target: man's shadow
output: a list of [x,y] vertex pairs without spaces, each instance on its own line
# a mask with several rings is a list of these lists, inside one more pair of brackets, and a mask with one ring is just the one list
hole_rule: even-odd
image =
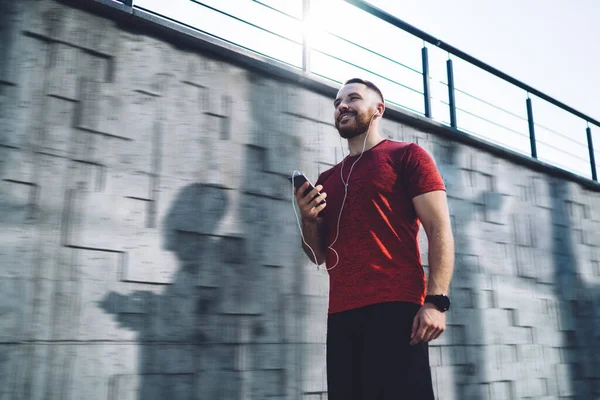
[[[108,314],[113,314],[122,327],[138,332],[139,354],[138,375],[116,376],[111,384],[111,399],[126,397],[147,400],[168,398],[172,400],[197,398],[196,393],[195,377],[198,345],[206,343],[215,333],[214,319],[204,318],[207,305],[200,287],[208,269],[217,270],[219,265],[218,254],[212,248],[223,240],[215,235],[229,205],[226,189],[194,182],[180,189],[165,215],[159,222],[163,240],[163,248],[176,254],[178,267],[170,284],[162,287],[160,292],[147,290],[135,291],[129,295],[123,295],[113,292],[107,294],[100,305]],[[211,256],[206,257],[207,250]]]

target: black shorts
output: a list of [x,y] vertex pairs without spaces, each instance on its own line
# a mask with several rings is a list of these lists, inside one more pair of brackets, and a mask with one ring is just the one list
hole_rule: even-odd
[[328,400],[396,400],[405,399],[428,400],[434,398],[427,344],[421,343],[411,347],[409,343],[413,319],[420,307],[415,303],[395,302],[386,302],[328,315],[327,346],[327,364]]

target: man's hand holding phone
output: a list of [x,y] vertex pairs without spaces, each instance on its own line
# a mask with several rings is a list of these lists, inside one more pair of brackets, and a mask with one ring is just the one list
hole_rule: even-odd
[[325,193],[320,193],[323,187],[319,185],[315,188],[304,175],[294,176],[294,192],[300,211],[303,220],[307,221],[316,220],[317,217],[320,211],[326,207],[326,203],[325,199],[328,195]]
[[296,211],[294,207],[294,209],[302,237],[303,248],[305,252],[316,265],[322,265],[325,261],[326,250],[324,241],[323,224],[322,218],[318,217],[319,213],[325,208],[327,204],[325,198],[327,197],[326,193],[319,193],[323,188],[321,184],[314,188],[306,176],[298,171],[295,171],[289,178],[294,187],[293,191],[301,214],[301,222]]
[[321,210],[325,208],[327,204],[324,200],[328,195],[325,193],[319,193],[322,189],[322,185],[319,185],[308,192],[308,194],[304,195],[305,191],[312,186],[309,182],[305,182],[301,187],[300,190],[294,189],[297,203],[303,220],[315,220]]

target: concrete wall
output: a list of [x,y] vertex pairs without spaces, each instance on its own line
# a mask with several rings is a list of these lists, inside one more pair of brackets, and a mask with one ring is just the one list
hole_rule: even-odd
[[[326,399],[324,346],[328,283],[326,273],[313,267],[302,254],[286,175],[297,168],[312,177],[341,160],[340,142],[332,123],[331,99],[300,86],[168,43],[106,18],[47,0],[0,3],[0,304],[0,399]],[[383,129],[390,139],[418,142],[433,154],[447,183],[457,245],[456,273],[451,293],[454,302],[447,332],[431,346],[432,366],[438,399],[591,399],[600,397],[600,247],[600,194],[407,124],[386,120]]]

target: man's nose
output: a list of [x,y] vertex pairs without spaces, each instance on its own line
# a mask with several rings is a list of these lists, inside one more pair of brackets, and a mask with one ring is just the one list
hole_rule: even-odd
[[346,103],[342,101],[342,103],[341,101],[337,108],[339,112],[341,112],[348,109],[348,107]]

